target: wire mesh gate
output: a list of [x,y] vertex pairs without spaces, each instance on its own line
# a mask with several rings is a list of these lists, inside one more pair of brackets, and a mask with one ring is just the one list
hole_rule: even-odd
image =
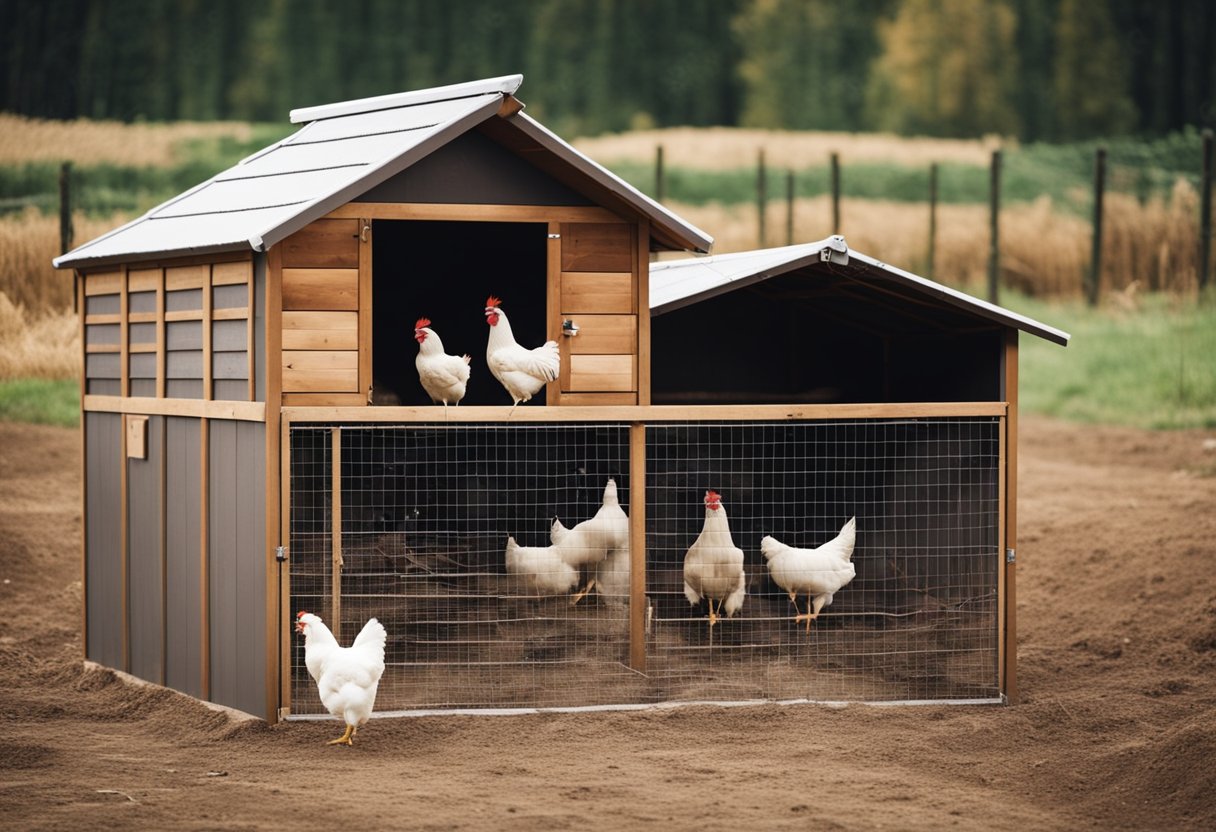
[[[542,551],[524,572],[507,570],[508,536],[524,547],[549,548],[554,517],[570,527],[597,514],[610,477],[625,511],[630,505],[630,428],[628,424],[295,425],[291,426],[291,609],[318,612],[348,644],[368,617],[377,616],[387,629],[386,670],[378,691],[377,710],[583,706],[690,700],[793,699],[888,701],[999,698],[998,571],[1001,560],[1001,419],[971,418],[656,423],[645,426],[645,583],[644,612],[645,672],[630,669],[629,598],[600,585],[575,602],[576,591],[595,575],[595,564],[577,563],[569,580],[546,581],[549,560]],[[759,539],[768,534],[792,546],[815,548],[856,516],[855,576],[809,630],[794,621],[794,605],[768,574]],[[745,552],[746,599],[738,614],[709,628],[704,605],[692,607],[683,593],[683,558],[704,524],[704,491],[720,492],[736,545]],[[292,713],[325,712],[304,666],[301,640],[291,640]]]

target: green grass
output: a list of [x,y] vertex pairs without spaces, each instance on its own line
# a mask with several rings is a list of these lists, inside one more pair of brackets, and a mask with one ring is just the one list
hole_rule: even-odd
[[0,421],[6,421],[74,427],[79,424],[80,396],[79,382],[74,380],[18,379],[14,380],[0,380]]
[[1021,336],[1019,400],[1023,410],[1086,423],[1116,424],[1151,429],[1216,428],[1216,304],[1158,296],[1144,298],[1141,310],[1124,313],[1106,308],[1091,309],[1082,303],[1052,304],[1010,295],[1001,299],[1007,307],[1071,333],[1072,340],[1066,349],[1030,335]]

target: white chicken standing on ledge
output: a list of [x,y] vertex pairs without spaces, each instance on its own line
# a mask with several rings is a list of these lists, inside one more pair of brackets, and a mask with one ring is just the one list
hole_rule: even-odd
[[[768,563],[768,568],[775,583],[787,591],[796,611],[795,622],[805,620],[808,634],[812,622],[817,618],[822,608],[831,604],[835,593],[851,582],[855,575],[855,568],[851,561],[856,539],[856,517],[846,522],[837,536],[815,549],[801,549],[785,545],[769,535],[761,539],[761,550]],[[806,613],[798,613],[797,596],[800,592],[808,594],[808,609]]]
[[470,365],[471,355],[456,356],[445,354],[441,339],[431,327],[431,320],[421,317],[415,324],[414,337],[420,347],[415,361],[420,383],[434,404],[444,404],[445,410],[449,404],[458,405],[465,394],[471,372]]
[[490,329],[487,347],[487,366],[515,401],[512,410],[521,402],[527,402],[549,382],[557,379],[560,369],[560,353],[557,343],[551,340],[539,347],[529,350],[519,345],[514,339],[510,323],[502,309],[500,299],[492,296],[487,300],[484,312]]
[[327,742],[331,745],[342,744],[350,746],[357,731],[371,717],[379,682],[384,670],[385,628],[374,618],[369,619],[350,647],[342,648],[329,629],[318,616],[301,610],[297,615],[295,630],[305,637],[305,665],[317,685],[321,700],[330,713],[343,719],[346,725],[345,732],[340,738]]
[[[730,617],[742,607],[745,595],[744,553],[733,542],[725,509],[721,505],[721,496],[712,490],[706,492],[704,500],[706,510],[703,529],[684,557],[684,592],[690,603],[695,606],[705,597],[709,603],[709,625],[712,629],[719,617],[718,612],[725,611],[726,617]],[[716,599],[718,611],[714,611]]]

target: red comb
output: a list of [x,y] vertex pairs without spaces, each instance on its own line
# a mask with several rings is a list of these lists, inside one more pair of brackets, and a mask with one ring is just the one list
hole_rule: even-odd
[[705,500],[708,502],[713,501],[720,501],[721,499],[720,495],[716,491],[708,490],[706,494]]
[[421,318],[416,321],[415,330],[418,330],[431,325],[431,321],[426,318]]
[[498,297],[490,296],[486,303],[486,308],[494,307],[498,307],[501,303],[501,301]]
[[306,611],[300,610],[297,615],[297,619],[299,619],[308,614]]

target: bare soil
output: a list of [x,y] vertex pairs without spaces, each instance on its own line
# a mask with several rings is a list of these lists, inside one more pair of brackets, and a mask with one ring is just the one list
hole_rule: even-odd
[[289,829],[325,827],[447,829],[755,829],[1213,829],[1216,818],[1216,450],[1205,450],[1202,432],[1153,433],[1024,419],[1021,436],[1018,571],[1021,703],[1013,706],[688,707],[630,712],[484,717],[452,716],[375,720],[351,749],[323,745],[339,732],[336,723],[312,722],[267,726],[83,663],[80,644],[80,468],[76,431],[0,423],[0,829]]

